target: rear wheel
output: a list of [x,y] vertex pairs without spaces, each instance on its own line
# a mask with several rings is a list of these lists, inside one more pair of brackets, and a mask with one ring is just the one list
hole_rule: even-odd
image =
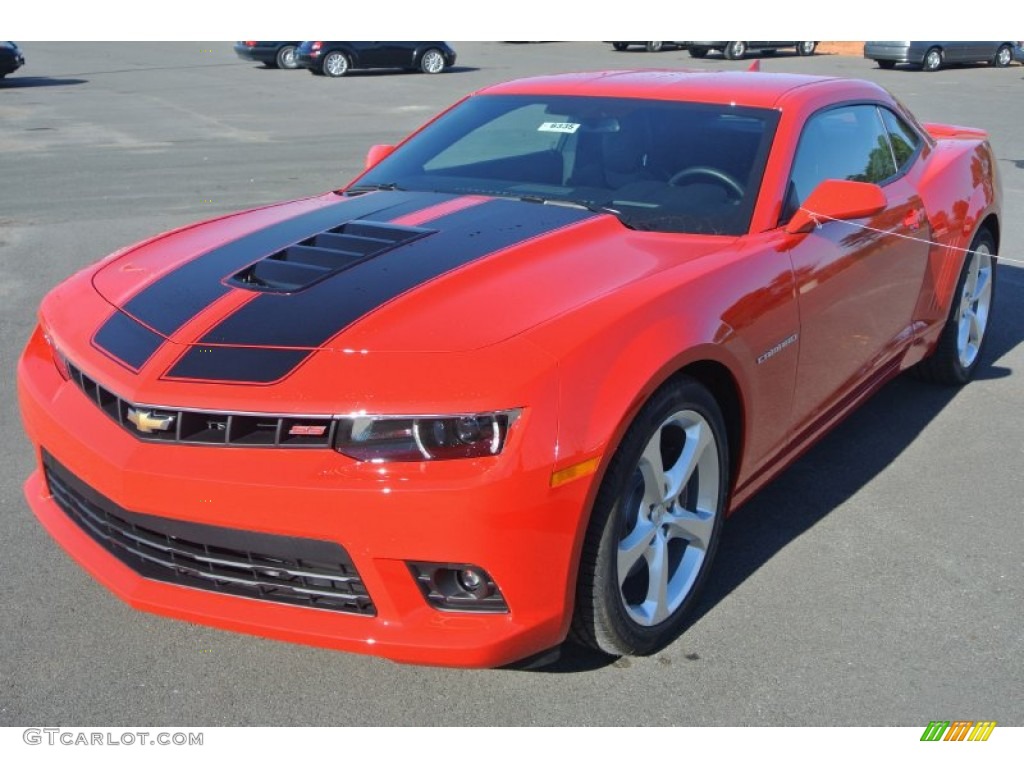
[[723,52],[726,59],[737,60],[744,58],[747,52],[747,43],[743,41],[728,42]]
[[1009,65],[1013,59],[1013,51],[1011,46],[1007,45],[1000,46],[995,55],[992,62],[993,66],[1001,68]]
[[927,51],[923,60],[922,67],[924,71],[932,72],[940,69],[943,63],[941,50],[938,48],[932,48]]
[[950,312],[934,352],[911,370],[919,378],[940,384],[959,385],[967,383],[975,374],[985,340],[994,297],[995,277],[995,248],[993,236],[985,229],[976,236],[966,257],[951,303]]
[[624,42],[612,42],[613,49],[617,51],[625,51],[629,46]]
[[574,639],[610,654],[650,654],[672,641],[682,631],[689,611],[705,579],[715,552],[724,516],[729,470],[726,434],[720,407],[707,389],[691,378],[679,377],[659,389],[641,409],[611,461],[597,497],[582,552],[573,629]]
[[322,65],[323,73],[331,77],[340,77],[346,74],[351,66],[347,56],[343,52],[337,51],[332,51],[325,56]]
[[896,64],[896,62],[892,60],[876,60],[876,63],[880,69],[886,70],[890,70],[894,68]]
[[664,43],[660,41],[654,42],[646,42],[645,48],[647,52],[658,52],[662,50]]
[[706,57],[709,52],[709,48],[699,47],[692,47],[688,50],[691,57],[700,59]]
[[797,55],[804,56],[809,56],[813,55],[816,49],[817,41],[803,41],[796,44]]

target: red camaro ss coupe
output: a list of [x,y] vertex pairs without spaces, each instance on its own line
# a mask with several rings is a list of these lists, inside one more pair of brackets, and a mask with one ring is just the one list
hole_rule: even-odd
[[55,539],[98,580],[136,608],[215,626],[417,663],[493,667],[539,655],[570,638],[612,654],[649,654],[676,638],[710,568],[725,517],[887,380],[908,368],[937,383],[964,384],[978,367],[992,302],[1002,197],[991,148],[980,130],[920,123],[884,89],[864,81],[753,72],[646,71],[575,74],[526,79],[486,88],[441,114],[397,147],[373,147],[366,172],[345,189],[187,226],[128,248],[69,278],[46,297],[18,370],[21,409],[39,464],[25,486],[30,507]]

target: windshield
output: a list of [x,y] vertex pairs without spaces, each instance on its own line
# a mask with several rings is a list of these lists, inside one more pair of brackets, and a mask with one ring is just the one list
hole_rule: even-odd
[[440,117],[362,177],[347,193],[355,194],[377,188],[518,197],[539,202],[577,204],[611,211],[628,227],[654,231],[735,235],[746,233],[778,117],[775,111],[714,104],[580,96],[486,95],[472,97]]

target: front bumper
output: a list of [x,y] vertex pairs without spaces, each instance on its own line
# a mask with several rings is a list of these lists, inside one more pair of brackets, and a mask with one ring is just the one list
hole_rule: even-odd
[[[44,338],[37,330],[19,363],[19,396],[26,430],[37,452],[39,466],[24,485],[29,505],[46,529],[92,575],[130,605],[154,613],[273,638],[386,657],[401,662],[474,667],[500,666],[551,648],[564,640],[570,622],[579,536],[590,483],[580,480],[555,489],[550,488],[551,466],[522,460],[513,439],[500,457],[481,460],[381,465],[358,464],[328,449],[297,451],[145,443],[136,439],[90,402],[82,391],[59,376]],[[373,604],[374,615],[359,615],[229,594],[147,578],[98,543],[56,503],[43,473],[44,451],[84,485],[122,509],[183,525],[212,526],[236,532],[335,543],[347,552]],[[439,610],[428,603],[409,567],[410,562],[467,563],[483,567],[493,578],[510,609],[504,614]]]

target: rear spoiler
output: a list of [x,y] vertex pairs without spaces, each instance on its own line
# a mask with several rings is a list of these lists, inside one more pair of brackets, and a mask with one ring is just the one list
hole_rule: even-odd
[[937,140],[942,139],[965,139],[984,140],[988,138],[988,134],[985,130],[976,128],[936,123],[925,123],[923,126],[930,136]]

